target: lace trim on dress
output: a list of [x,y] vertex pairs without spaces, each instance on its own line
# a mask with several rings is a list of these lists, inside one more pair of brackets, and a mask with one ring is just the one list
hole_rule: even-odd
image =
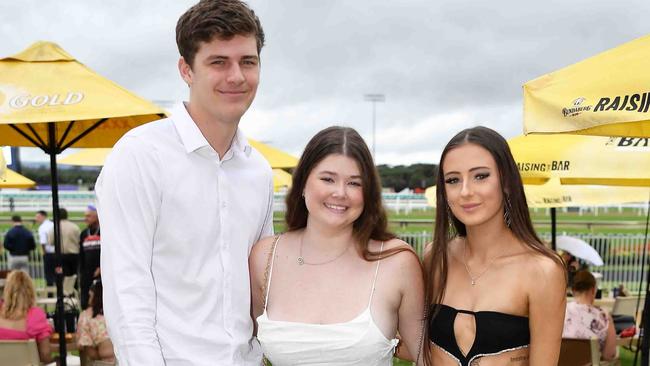
[[[494,356],[499,355],[503,353],[517,350],[527,348],[530,346],[528,345],[519,346],[511,348],[499,351],[500,352],[482,354],[478,354],[474,356],[468,361],[467,365],[471,365],[474,360],[481,357]],[[463,366],[462,362],[452,354],[442,347],[434,342],[430,342],[434,345],[440,349],[458,363],[459,366]]]

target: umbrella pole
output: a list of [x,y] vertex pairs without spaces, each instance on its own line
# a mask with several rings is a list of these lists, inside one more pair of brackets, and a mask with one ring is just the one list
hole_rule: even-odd
[[52,202],[54,225],[55,263],[55,276],[57,292],[56,313],[56,322],[55,326],[59,336],[59,347],[60,361],[59,365],[66,366],[66,358],[67,354],[65,333],[65,317],[63,299],[63,278],[64,274],[62,270],[62,255],[61,244],[58,187],[58,177],[56,159],[56,137],[55,124],[51,122],[48,125],[48,153],[50,157],[51,182],[52,192]]
[[557,224],[556,209],[557,208],[553,207],[550,209],[551,219],[551,245],[554,252],[557,248],[556,244],[557,228]]

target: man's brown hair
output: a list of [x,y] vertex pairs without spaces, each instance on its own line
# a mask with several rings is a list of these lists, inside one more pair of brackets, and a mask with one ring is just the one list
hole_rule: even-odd
[[202,0],[189,9],[179,18],[176,28],[176,40],[180,54],[188,65],[193,66],[193,62],[201,42],[209,42],[216,37],[223,40],[228,40],[237,35],[246,36],[256,36],[258,56],[264,44],[264,33],[259,20],[252,9],[244,2],[237,0]]

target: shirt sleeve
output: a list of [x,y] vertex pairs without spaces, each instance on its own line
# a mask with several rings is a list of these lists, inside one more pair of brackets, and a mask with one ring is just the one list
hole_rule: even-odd
[[259,240],[265,237],[273,235],[274,231],[273,224],[273,207],[274,199],[273,178],[272,171],[269,178],[269,194],[268,196],[266,213],[264,221],[260,235],[257,240]]
[[102,227],[102,249],[101,262],[103,287],[104,313],[110,338],[113,342],[120,365],[164,365],[160,344],[155,328],[156,314],[155,286],[151,270],[154,234],[161,201],[161,191],[157,185],[162,183],[158,177],[160,166],[157,162],[153,148],[144,145],[137,137],[125,136],[114,148],[108,158],[97,181],[96,188],[99,216]]
[[41,225],[38,230],[39,240],[39,244],[44,245],[48,243],[47,230]]
[[4,248],[10,251],[13,251],[12,234],[10,230],[9,232],[7,232],[4,238],[3,244]]
[[49,228],[46,233],[46,243],[49,245],[54,245],[54,228],[53,226]]
[[27,315],[26,324],[26,332],[30,338],[33,338],[39,341],[43,339],[49,338],[52,333],[52,329],[50,325],[47,321],[46,315],[44,311],[40,308],[36,307],[32,307]]

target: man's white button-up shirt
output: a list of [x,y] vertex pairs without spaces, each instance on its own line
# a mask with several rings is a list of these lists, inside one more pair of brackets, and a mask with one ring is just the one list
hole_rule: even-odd
[[208,143],[181,103],[173,109],[172,117],[135,128],[120,139],[107,159],[96,185],[99,215],[102,228],[102,244],[101,263],[104,292],[104,310],[110,337],[113,341],[120,365],[259,365],[261,356],[257,342],[252,340],[253,325],[250,315],[250,294],[248,255],[253,244],[261,238],[272,234],[273,185],[271,168],[262,155],[251,147],[242,133],[238,131],[228,152],[221,158]]

